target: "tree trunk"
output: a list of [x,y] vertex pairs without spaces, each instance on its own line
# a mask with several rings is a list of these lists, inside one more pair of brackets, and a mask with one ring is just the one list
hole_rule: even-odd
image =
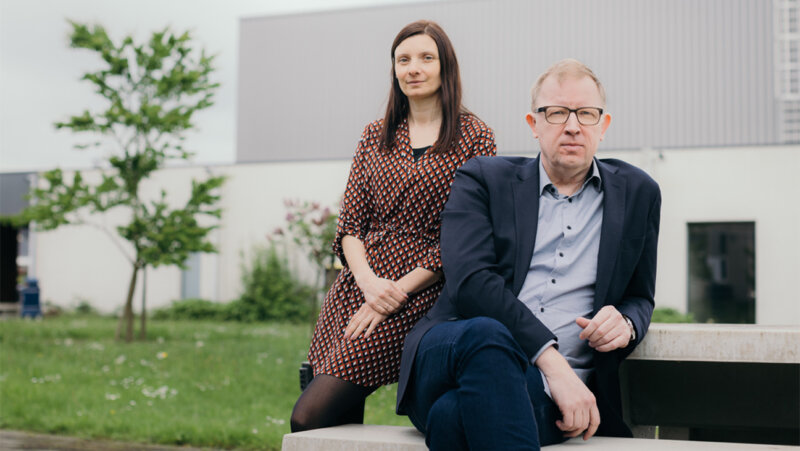
[[119,340],[121,336],[123,325],[125,326],[125,341],[130,343],[133,339],[134,316],[132,306],[133,299],[137,278],[138,272],[140,268],[138,264],[134,264],[126,302],[124,307],[123,314],[120,318],[116,334],[116,339]]
[[144,265],[143,269],[143,279],[142,277],[143,287],[142,298],[140,324],[139,339],[143,341],[146,340],[146,307],[147,273],[146,268],[148,267]]

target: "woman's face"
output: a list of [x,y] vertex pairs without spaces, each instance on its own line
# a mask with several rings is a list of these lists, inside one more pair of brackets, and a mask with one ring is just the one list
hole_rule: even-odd
[[436,43],[430,36],[423,34],[418,34],[404,40],[395,48],[394,67],[395,74],[402,92],[411,100],[421,100],[438,94],[441,84],[439,55]]

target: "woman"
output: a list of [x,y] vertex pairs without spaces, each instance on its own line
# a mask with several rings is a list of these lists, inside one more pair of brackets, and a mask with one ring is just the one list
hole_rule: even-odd
[[442,287],[439,247],[440,214],[449,193],[455,170],[473,156],[496,154],[493,131],[462,107],[460,75],[453,47],[444,31],[434,22],[418,21],[405,26],[396,37],[391,48],[392,84],[385,117],[367,125],[358,144],[342,203],[334,248],[344,267],[326,296],[311,343],[309,357],[315,375],[298,400],[292,413],[291,426],[294,432],[349,423],[362,423],[365,398],[378,387],[397,381],[403,342],[408,331],[433,305]]

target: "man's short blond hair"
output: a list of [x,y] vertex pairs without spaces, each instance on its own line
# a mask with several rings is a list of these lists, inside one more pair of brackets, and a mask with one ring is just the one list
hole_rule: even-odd
[[531,89],[531,105],[532,111],[536,109],[536,101],[545,80],[551,76],[555,77],[559,83],[568,78],[578,79],[585,77],[589,77],[596,83],[604,108],[606,103],[606,95],[604,87],[594,72],[587,66],[583,63],[575,59],[568,58],[558,61],[547,69],[538,79]]

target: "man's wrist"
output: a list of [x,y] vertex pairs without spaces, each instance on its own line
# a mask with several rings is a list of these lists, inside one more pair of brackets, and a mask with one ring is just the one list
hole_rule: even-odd
[[534,363],[539,369],[545,377],[550,378],[571,370],[571,368],[566,360],[558,351],[555,347],[551,345],[544,350],[536,360]]
[[625,321],[628,326],[630,333],[629,343],[630,342],[635,342],[636,340],[636,330],[631,319],[627,316],[623,314],[623,317]]

